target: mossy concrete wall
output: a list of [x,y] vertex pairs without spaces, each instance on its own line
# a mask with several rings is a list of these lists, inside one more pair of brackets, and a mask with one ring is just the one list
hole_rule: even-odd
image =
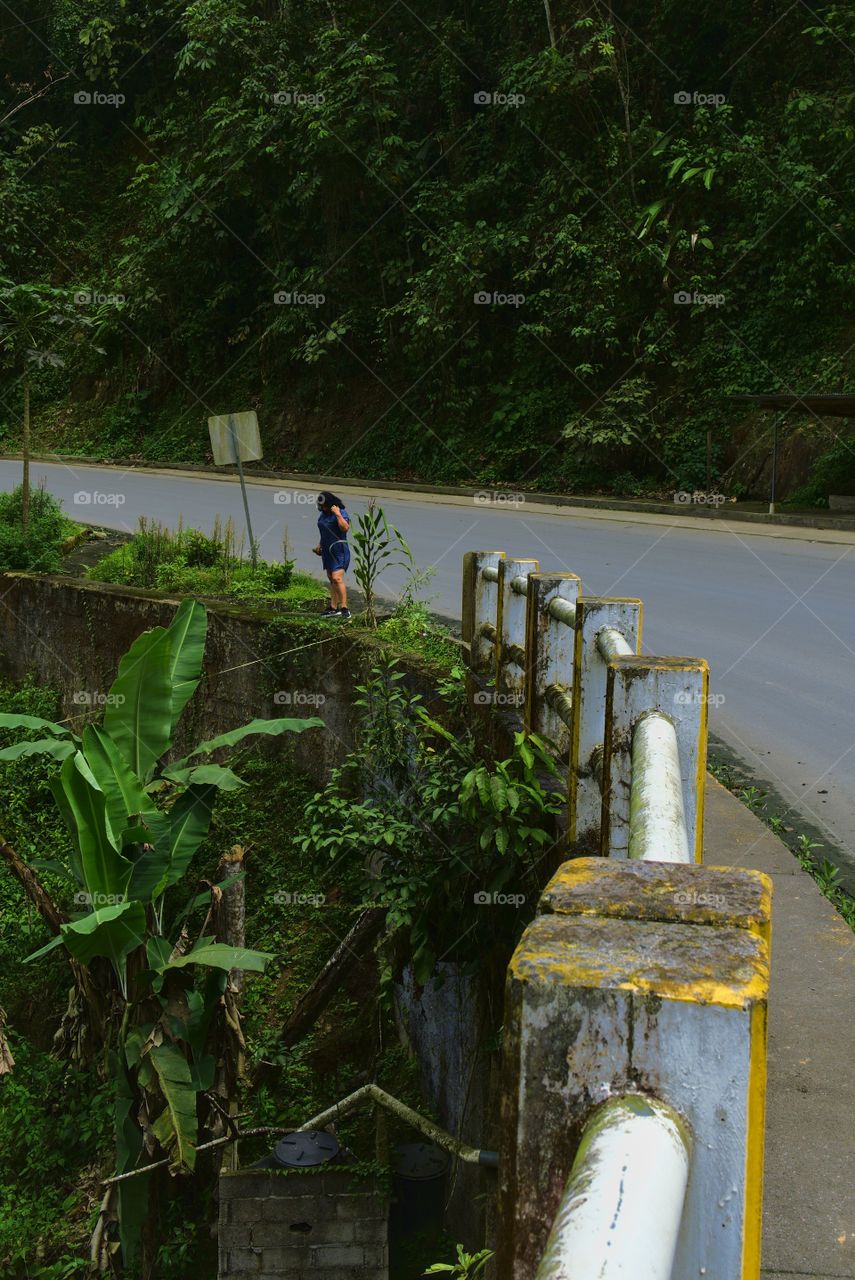
[[[210,601],[204,678],[185,712],[175,749],[180,753],[195,743],[257,718],[319,716],[325,729],[258,743],[260,750],[293,752],[293,762],[321,785],[354,745],[356,687],[367,679],[379,648],[371,636],[340,624],[320,624],[316,620],[271,610]],[[143,630],[170,623],[179,602],[160,593],[90,582],[74,578],[12,574],[0,575],[0,675],[18,681],[29,675],[60,692],[62,715],[81,727],[94,717],[113,683],[120,659]],[[414,660],[400,662],[407,682],[430,703],[435,696],[433,677]]]

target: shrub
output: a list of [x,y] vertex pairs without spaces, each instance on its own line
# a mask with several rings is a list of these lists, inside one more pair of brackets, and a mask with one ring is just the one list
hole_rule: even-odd
[[[107,556],[88,572],[94,580],[160,590],[183,595],[214,596],[225,595],[247,601],[260,601],[277,598],[290,588],[294,562],[286,560],[282,563],[260,561],[255,569],[244,559],[241,547],[236,543],[233,523],[229,520],[222,524],[217,520],[210,535],[195,529],[186,529],[180,524],[174,533],[158,522],[141,518],[139,528],[128,543]],[[324,593],[318,583],[317,596]]]
[[14,490],[0,494],[0,571],[57,572],[61,567],[59,545],[72,529],[72,524],[63,513],[59,502],[44,489],[36,489],[31,494],[29,529],[25,535],[22,526],[22,489],[19,485]]

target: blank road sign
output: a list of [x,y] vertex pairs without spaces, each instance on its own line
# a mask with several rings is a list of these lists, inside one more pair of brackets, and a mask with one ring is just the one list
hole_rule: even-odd
[[238,460],[235,449],[235,441],[240,451],[240,461],[260,460],[263,456],[257,416],[253,410],[229,415],[218,415],[208,418],[208,426],[215,465],[236,464]]

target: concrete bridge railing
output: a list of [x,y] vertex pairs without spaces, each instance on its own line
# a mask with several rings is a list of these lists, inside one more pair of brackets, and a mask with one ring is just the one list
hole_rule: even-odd
[[641,601],[586,597],[575,574],[539,572],[537,561],[507,559],[502,552],[473,552],[465,557],[463,618],[473,674],[494,686],[478,696],[520,709],[526,727],[547,740],[568,765],[568,845],[575,858],[561,867],[542,895],[537,916],[523,935],[509,967],[505,1010],[497,1270],[499,1280],[654,1280],[759,1280],[771,895],[768,878],[750,870],[701,866],[709,668],[701,659],[641,656]]
[[708,665],[703,659],[641,656],[642,603],[637,599],[584,597],[580,579],[572,573],[540,573],[537,560],[508,559],[503,552],[469,552],[464,559],[463,627],[473,674],[493,681],[496,704],[519,708],[527,730],[543,737],[568,764],[568,839],[574,850],[621,858],[702,861],[704,780],[706,772]]

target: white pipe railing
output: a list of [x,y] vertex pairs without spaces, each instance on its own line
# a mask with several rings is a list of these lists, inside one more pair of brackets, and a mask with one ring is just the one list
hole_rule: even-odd
[[587,1124],[535,1280],[671,1280],[689,1172],[691,1142],[682,1120],[672,1108],[655,1099],[636,1093],[606,1101]]
[[[697,765],[706,748],[698,745],[706,730],[700,684],[705,679],[696,663],[680,694],[668,675],[673,659],[662,659],[653,673],[646,666],[620,717],[613,709],[611,674],[624,670],[627,686],[634,680],[634,662],[650,663],[640,657],[641,602],[636,600],[584,597],[576,575],[539,573],[536,561],[508,559],[500,552],[475,552],[464,561],[464,629],[472,645],[472,671],[494,680],[499,705],[524,707],[524,728],[545,738],[559,754],[569,756],[568,838],[578,852],[644,860],[686,861],[700,858],[703,770]],[[658,713],[660,720],[642,724],[648,713]]]
[[619,657],[630,656],[635,652],[622,632],[612,627],[605,627],[597,635],[596,640],[598,650],[604,661],[608,663]]
[[678,742],[673,723],[658,711],[641,716],[635,727],[632,742],[629,829],[629,859],[636,860],[680,862],[687,863],[691,861],[683,799]]

